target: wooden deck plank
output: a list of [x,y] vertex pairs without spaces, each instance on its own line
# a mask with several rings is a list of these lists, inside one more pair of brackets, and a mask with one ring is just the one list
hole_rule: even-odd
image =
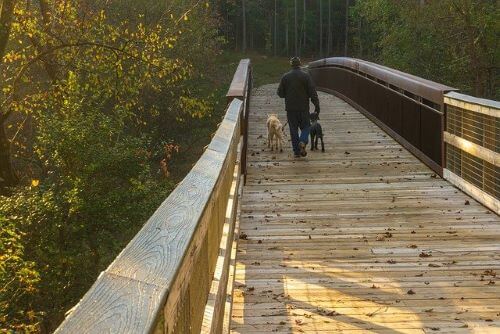
[[309,152],[308,157],[298,160],[292,158],[289,134],[284,153],[270,151],[266,146],[266,119],[268,113],[278,113],[281,120],[285,122],[284,103],[275,96],[276,85],[267,85],[255,90],[250,109],[248,175],[241,202],[240,229],[244,236],[238,244],[231,328],[233,333],[446,333],[500,333],[500,283],[497,275],[500,271],[500,220],[498,216],[438,176],[374,124],[342,100],[327,94],[320,93],[322,109],[320,121],[324,129],[326,152]]

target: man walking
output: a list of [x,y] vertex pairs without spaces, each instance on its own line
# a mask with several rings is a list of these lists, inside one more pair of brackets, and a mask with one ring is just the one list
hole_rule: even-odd
[[[290,61],[292,69],[282,77],[277,93],[280,98],[285,98],[285,105],[292,143],[294,153],[294,157],[303,157],[307,155],[306,148],[308,141],[310,126],[309,99],[315,105],[315,113],[319,114],[320,109],[318,96],[313,82],[309,74],[300,69],[301,62],[299,57],[293,57]],[[301,132],[299,137],[299,127]]]

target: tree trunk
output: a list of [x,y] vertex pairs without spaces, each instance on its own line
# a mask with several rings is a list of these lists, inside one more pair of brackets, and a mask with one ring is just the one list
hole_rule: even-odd
[[299,54],[299,39],[297,27],[297,0],[295,0],[294,3],[294,8],[295,14],[294,21],[294,32],[293,36],[295,40],[295,56],[298,56]]
[[303,24],[302,22],[303,28],[303,34],[302,47],[305,51],[306,43],[306,23],[306,0],[304,0],[303,3]]
[[320,59],[323,55],[323,35],[322,37],[323,29],[322,24],[323,24],[322,1],[323,0],[320,0],[319,5],[319,12],[320,16],[319,21],[319,30],[320,28],[319,35],[319,47],[320,49],[319,51]]
[[[15,185],[18,181],[12,167],[10,147],[10,142],[5,131],[5,127],[9,112],[0,110],[0,192],[4,192],[4,189]],[[14,9],[14,0],[3,0],[0,13],[0,62],[1,62],[6,51],[9,39]]]
[[328,3],[328,35],[327,52],[327,56],[330,56],[332,52],[332,21],[331,4],[332,6],[331,0],[329,0]]
[[8,117],[6,114],[0,114],[0,193],[5,193],[4,189],[7,187],[11,187],[16,185],[18,181],[16,176],[12,167],[10,147],[10,142],[5,131],[5,124]]
[[277,21],[278,17],[277,6],[277,0],[275,0],[275,5],[274,22],[274,44],[273,42],[274,50],[274,56],[277,56]]
[[245,0],[242,0],[242,21],[243,25],[242,40],[242,51],[245,52],[246,52],[246,46],[247,48],[246,39],[246,11]]
[[3,0],[2,3],[0,15],[0,61],[2,60],[6,50],[7,45],[9,38],[12,20],[13,14],[14,4],[14,0]]
[[345,19],[345,35],[344,52],[344,56],[347,57],[348,51],[348,33],[349,17],[348,19],[349,11],[349,0],[346,0]]
[[[51,15],[51,7],[47,0],[38,0],[39,5],[40,7],[44,30],[48,35],[51,35],[52,18]],[[57,81],[58,67],[53,55],[49,56],[42,57],[43,66],[46,72],[54,84]],[[40,42],[33,38],[30,39],[32,43],[40,53],[44,53],[49,49],[54,46],[50,43],[45,44]]]
[[289,6],[285,5],[286,15],[286,55],[289,56],[289,16],[288,7]]
[[360,16],[358,19],[358,30],[359,48],[359,58],[363,58],[363,49],[362,32],[362,19]]

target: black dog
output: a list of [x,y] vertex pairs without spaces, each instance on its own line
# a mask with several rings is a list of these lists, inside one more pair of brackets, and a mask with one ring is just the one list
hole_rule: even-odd
[[318,113],[315,112],[310,115],[311,123],[310,131],[311,143],[311,151],[319,149],[318,148],[318,139],[322,140],[321,141],[322,152],[325,152],[324,144],[323,139],[323,133],[322,128],[318,121],[319,117]]

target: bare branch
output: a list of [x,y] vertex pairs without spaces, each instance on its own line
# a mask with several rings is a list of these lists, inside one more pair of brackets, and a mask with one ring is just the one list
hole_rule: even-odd
[[198,0],[197,2],[182,15],[180,17],[175,23],[176,25],[180,23],[184,18],[185,17],[193,10],[200,5],[201,1],[202,0]]

